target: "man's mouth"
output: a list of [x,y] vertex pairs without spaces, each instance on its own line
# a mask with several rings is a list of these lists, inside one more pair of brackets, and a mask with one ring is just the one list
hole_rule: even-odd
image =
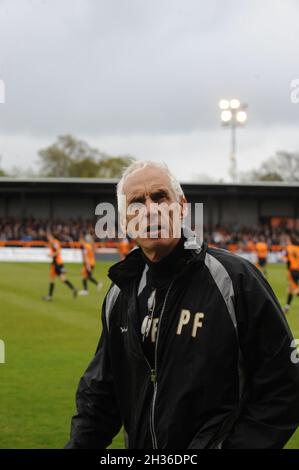
[[162,227],[160,224],[155,224],[151,225],[148,225],[146,229],[146,232],[147,234],[156,233],[160,231],[161,231]]
[[164,228],[161,224],[148,224],[144,232],[144,236],[149,238],[152,237],[158,237],[162,235],[162,232]]

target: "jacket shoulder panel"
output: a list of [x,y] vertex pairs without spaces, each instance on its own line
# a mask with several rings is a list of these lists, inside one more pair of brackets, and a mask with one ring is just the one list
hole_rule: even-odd
[[259,282],[264,280],[263,276],[257,268],[248,260],[236,254],[227,251],[223,249],[208,247],[208,253],[218,260],[224,267],[228,273],[232,280],[236,290],[240,281],[240,276],[248,281],[249,280],[260,283]]
[[107,329],[109,333],[109,325],[111,313],[114,306],[118,297],[120,292],[120,288],[115,284],[113,284],[106,296],[105,303],[105,316],[107,328]]
[[237,324],[235,310],[234,302],[235,296],[233,284],[232,280],[228,272],[223,264],[211,253],[207,252],[205,258],[205,265],[209,271],[216,285],[222,296],[235,329],[237,331]]

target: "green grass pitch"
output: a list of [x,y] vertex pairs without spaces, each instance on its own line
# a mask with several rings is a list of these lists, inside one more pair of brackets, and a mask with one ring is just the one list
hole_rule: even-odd
[[[95,276],[104,281],[104,287],[101,293],[97,293],[94,285],[90,285],[90,295],[73,300],[69,289],[57,280],[53,303],[42,302],[41,297],[47,293],[48,281],[48,264],[0,263],[0,337],[5,343],[6,363],[0,365],[1,384],[0,389],[0,420],[1,424],[0,439],[0,448],[62,448],[68,440],[71,417],[75,409],[75,393],[78,381],[94,353],[100,333],[100,306],[110,283],[107,277],[108,263],[97,264]],[[286,291],[286,275],[284,266],[276,265],[269,268],[269,280],[281,303],[285,303]],[[295,299],[289,318],[289,322],[295,338],[299,338],[299,300]],[[67,267],[69,279],[77,286],[81,288],[80,270],[81,266],[70,263]],[[285,447],[289,448],[299,448],[299,429]],[[111,447],[123,448],[122,432],[114,440]]]

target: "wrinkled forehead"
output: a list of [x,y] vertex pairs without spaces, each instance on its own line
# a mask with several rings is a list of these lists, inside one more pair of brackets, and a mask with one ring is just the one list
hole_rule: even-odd
[[173,194],[174,192],[172,188],[170,177],[166,171],[162,169],[153,167],[145,167],[137,170],[128,176],[123,187],[123,191],[126,196],[137,193],[141,195],[147,194],[157,190],[162,189],[167,191]]

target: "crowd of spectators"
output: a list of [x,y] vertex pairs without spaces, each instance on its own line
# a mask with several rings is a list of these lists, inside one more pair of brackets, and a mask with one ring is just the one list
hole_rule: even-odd
[[94,236],[95,220],[75,219],[56,219],[52,220],[35,218],[19,219],[10,217],[6,218],[0,218],[0,241],[47,241],[46,233],[48,229],[62,242],[67,242],[78,241],[81,232],[93,234]]
[[289,239],[290,235],[299,236],[299,230],[294,228],[290,229],[283,225],[274,227],[269,224],[259,224],[251,226],[247,226],[235,224],[221,226],[217,225],[210,230],[204,231],[206,240],[209,244],[213,244],[226,249],[230,245],[236,245],[240,251],[251,251],[252,245],[259,241],[262,237],[267,244],[269,248],[276,246],[284,246],[289,243]]
[[[80,233],[90,233],[96,240],[95,231],[96,220],[88,220],[79,218],[75,219],[56,219],[52,220],[35,218],[20,219],[8,217],[6,218],[0,218],[0,241],[47,241],[46,232],[48,228],[61,242],[70,242],[79,240]],[[220,247],[226,248],[230,245],[237,245],[238,249],[246,251],[250,244],[256,243],[262,235],[269,247],[276,245],[282,246],[286,244],[291,231],[285,227],[281,226],[273,227],[269,224],[259,224],[255,226],[241,226],[237,224],[231,224],[227,225],[217,225],[213,227],[204,227],[203,231],[205,240],[210,244],[216,245]],[[299,236],[299,230],[293,229],[292,234]]]

